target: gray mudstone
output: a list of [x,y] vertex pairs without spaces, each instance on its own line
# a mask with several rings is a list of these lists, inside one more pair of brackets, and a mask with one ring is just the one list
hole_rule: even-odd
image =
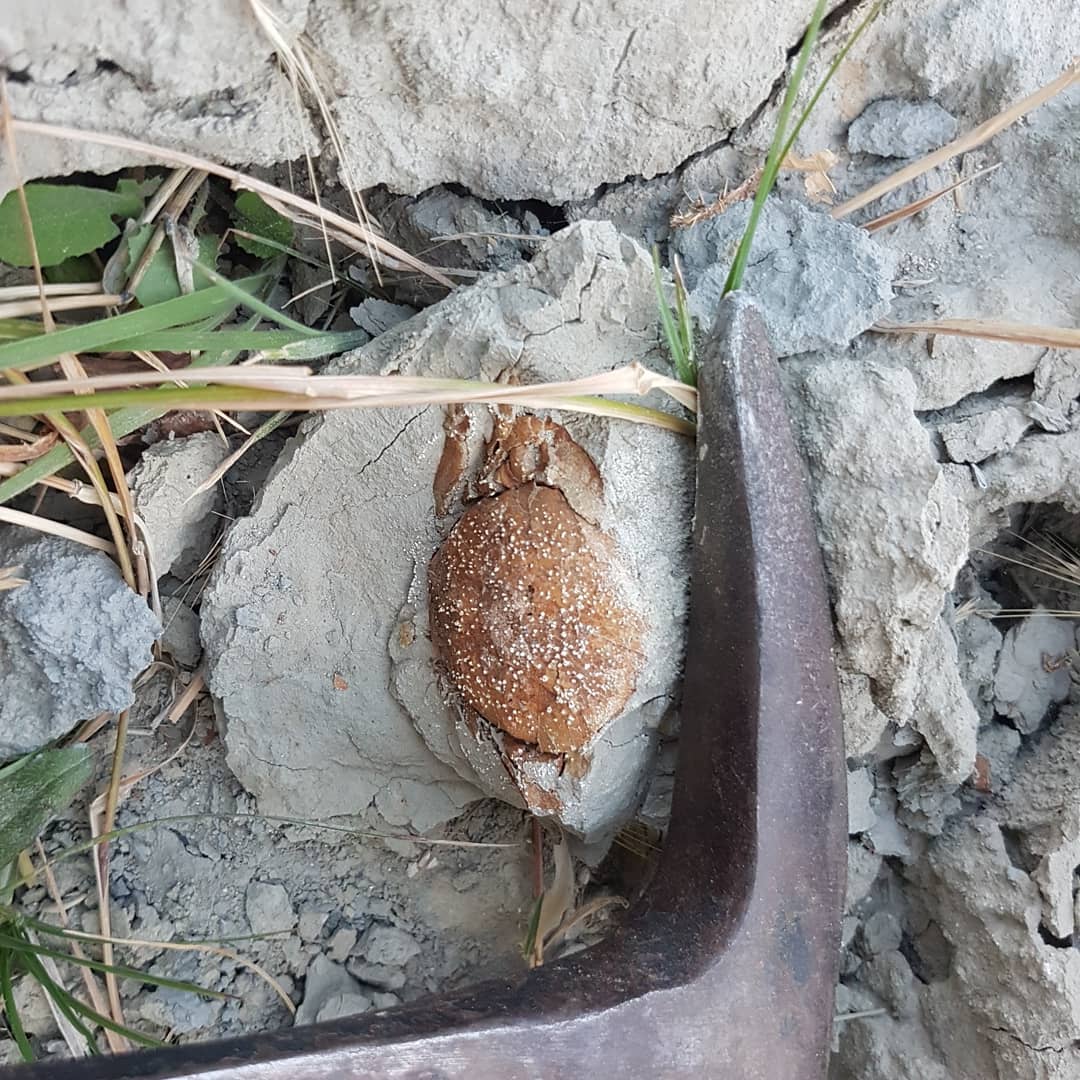
[[[844,346],[888,313],[893,294],[892,283],[897,257],[863,231],[799,203],[774,197],[767,199],[755,235],[751,258],[746,268],[742,288],[755,299],[762,310],[773,347],[780,358],[819,349]],[[745,200],[718,216],[677,233],[673,245],[681,260],[690,294],[690,309],[703,325],[711,326],[729,271],[751,211],[751,203]]]
[[0,761],[35,750],[100,712],[123,710],[134,701],[133,681],[152,660],[150,648],[161,628],[144,601],[125,584],[116,565],[107,555],[73,542],[7,526],[0,530],[0,567],[18,566],[27,584],[0,593]]
[[957,463],[979,463],[996,454],[1010,449],[1017,444],[1032,423],[1030,416],[1021,409],[1010,405],[984,411],[973,416],[942,425],[939,430],[950,458]]
[[282,884],[254,881],[249,884],[245,894],[245,912],[253,932],[257,934],[268,934],[292,929],[296,925],[297,917],[287,891]]
[[958,127],[957,119],[934,101],[914,102],[897,99],[883,99],[870,104],[850,126],[847,141],[850,153],[866,153],[888,158],[906,158],[923,156],[951,141],[956,135]]
[[909,372],[872,363],[856,364],[840,358],[791,361],[783,367],[794,431],[808,463],[815,510],[836,617],[846,725],[862,751],[883,716],[899,727],[913,726],[929,746],[943,774],[959,783],[966,779],[974,763],[978,715],[960,680],[955,639],[940,617],[944,601],[969,553],[969,515],[966,499],[935,459],[929,435],[914,414],[915,386]]

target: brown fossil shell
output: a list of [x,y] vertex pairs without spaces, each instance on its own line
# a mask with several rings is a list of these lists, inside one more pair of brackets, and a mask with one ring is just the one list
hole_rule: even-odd
[[432,560],[429,573],[431,636],[448,675],[467,705],[503,731],[550,754],[582,750],[624,708],[634,689],[643,662],[642,643],[646,626],[633,601],[629,579],[613,539],[575,512],[559,489],[527,483],[475,503],[465,512]]

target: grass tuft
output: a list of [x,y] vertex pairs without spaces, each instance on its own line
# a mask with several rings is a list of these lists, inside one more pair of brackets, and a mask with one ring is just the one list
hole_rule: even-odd
[[689,310],[687,291],[677,257],[673,257],[673,269],[675,308],[670,308],[666,297],[658,248],[654,245],[652,252],[654,282],[661,326],[674,371],[680,381],[691,386],[696,386],[697,368],[694,324]]

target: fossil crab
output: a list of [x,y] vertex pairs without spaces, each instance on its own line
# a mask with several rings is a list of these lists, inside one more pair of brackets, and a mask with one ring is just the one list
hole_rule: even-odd
[[[500,411],[495,418],[471,501],[431,560],[428,573],[430,635],[444,675],[460,701],[470,731],[496,747],[505,770],[529,808],[558,813],[557,801],[539,778],[568,769],[579,774],[588,769],[592,742],[623,710],[632,695],[643,663],[646,625],[633,578],[614,540],[598,526],[603,506],[603,482],[592,459],[563,426],[549,419]],[[443,457],[436,479],[436,506],[445,512],[450,492],[460,487],[464,468],[460,413],[448,415]]]

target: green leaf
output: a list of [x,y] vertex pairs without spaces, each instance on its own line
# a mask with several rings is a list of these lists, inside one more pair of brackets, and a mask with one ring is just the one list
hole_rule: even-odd
[[[182,295],[179,281],[176,272],[176,264],[170,241],[166,239],[155,253],[133,293],[142,306],[146,307],[176,298]],[[154,230],[154,225],[144,225],[128,237],[128,258],[125,273],[131,273],[145,249]],[[199,260],[215,268],[220,241],[218,237],[208,234],[199,238]],[[211,283],[205,280],[196,282],[196,290],[208,287]]]
[[239,194],[235,201],[236,216],[235,227],[240,230],[263,238],[270,243],[265,244],[245,236],[236,236],[236,242],[244,250],[261,258],[272,257],[283,247],[291,244],[293,237],[293,223],[270,207],[255,192],[245,191]]
[[20,340],[41,335],[44,332],[40,322],[34,322],[20,318],[11,318],[7,319],[0,319],[0,343],[8,341]]
[[23,766],[0,777],[0,866],[8,864],[37,837],[50,817],[67,806],[77,792],[90,778],[92,757],[88,747],[81,744],[64,748],[44,750],[32,756]]
[[[130,180],[120,180],[115,191],[72,185],[30,183],[24,188],[41,266],[54,266],[72,257],[96,250],[116,237],[120,231],[113,217],[135,217],[141,212],[144,202],[143,187]],[[26,232],[18,190],[12,190],[0,203],[0,259],[15,266],[31,266],[33,260]]]

